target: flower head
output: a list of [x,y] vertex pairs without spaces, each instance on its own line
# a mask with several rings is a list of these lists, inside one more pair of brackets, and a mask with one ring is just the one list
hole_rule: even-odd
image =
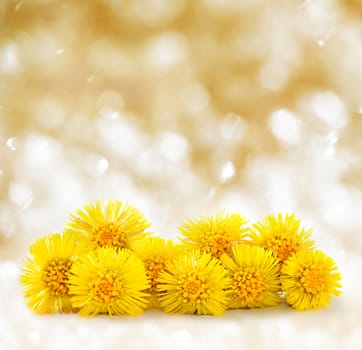
[[313,248],[314,242],[310,238],[311,234],[311,230],[306,230],[300,227],[300,220],[295,218],[295,214],[286,214],[284,218],[280,212],[277,217],[273,216],[268,216],[263,220],[253,225],[254,231],[253,229],[250,236],[251,238],[251,243],[272,251],[275,256],[282,262],[286,261],[290,256],[301,249]]
[[58,233],[53,233],[41,238],[34,242],[30,247],[31,256],[25,259],[20,279],[24,289],[24,294],[28,306],[33,312],[38,313],[69,312],[73,311],[70,298],[69,285],[69,273],[80,247],[72,237],[68,235],[61,235]]
[[341,276],[335,263],[332,259],[321,251],[317,250],[302,250],[289,258],[282,267],[281,274],[282,289],[284,292],[287,303],[297,310],[304,310],[321,308],[329,305],[333,295],[340,295],[341,284],[339,283]]
[[280,289],[279,272],[279,261],[274,257],[270,251],[267,251],[260,247],[247,245],[237,245],[232,248],[232,257],[225,254],[221,256],[220,260],[228,270],[232,281],[229,289],[231,298],[229,304],[230,308],[260,308],[274,306],[280,304],[280,297],[278,293]]
[[122,315],[137,315],[143,312],[148,303],[149,294],[145,292],[150,287],[142,261],[132,252],[126,249],[119,250],[113,247],[105,247],[90,251],[80,256],[78,260],[72,266],[69,280],[72,297],[71,301],[74,306],[80,308],[79,314],[82,316],[93,316],[97,314]]
[[118,201],[109,201],[105,203],[101,200],[87,205],[82,209],[77,210],[76,215],[72,215],[66,227],[66,232],[76,234],[80,237],[85,238],[92,250],[98,247],[106,247],[129,248],[132,241],[145,236],[144,230],[150,226],[149,222],[139,210],[128,204]]
[[248,228],[245,226],[247,222],[244,217],[236,213],[229,214],[225,212],[221,212],[215,216],[207,217],[203,217],[197,220],[190,220],[182,225],[179,229],[182,234],[185,238],[182,241],[186,247],[199,249],[202,251],[209,253],[218,258],[224,253],[230,255],[232,246],[242,242],[248,232]]
[[182,250],[182,246],[174,244],[172,240],[166,240],[160,237],[149,237],[142,240],[138,240],[132,244],[132,249],[137,256],[143,261],[147,274],[150,280],[151,286],[149,290],[151,297],[150,307],[158,307],[159,305],[157,293],[157,280],[159,273],[165,269],[166,263],[181,254]]
[[159,298],[161,307],[168,313],[175,314],[187,314],[214,315],[221,316],[227,307],[228,298],[226,290],[229,286],[230,280],[227,276],[226,271],[219,261],[210,254],[197,251],[189,251],[175,259],[168,262],[165,270],[160,272],[158,280],[158,284],[157,288],[160,294]]

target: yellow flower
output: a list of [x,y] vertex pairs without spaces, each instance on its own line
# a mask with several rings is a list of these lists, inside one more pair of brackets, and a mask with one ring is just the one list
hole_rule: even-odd
[[342,279],[335,262],[321,251],[317,250],[303,250],[290,257],[284,264],[281,271],[281,277],[282,289],[284,292],[287,303],[297,310],[304,310],[321,308],[329,305],[333,294],[337,296],[341,293],[339,289],[342,285],[338,282]]
[[142,261],[132,252],[127,249],[120,250],[113,247],[103,247],[86,253],[80,256],[77,261],[73,264],[69,278],[70,286],[71,299],[73,306],[80,308],[79,314],[82,316],[93,316],[98,314],[121,315],[137,315],[143,312],[148,303],[149,294],[145,292],[150,287]]
[[263,220],[253,225],[254,231],[253,229],[250,236],[251,238],[251,243],[272,251],[274,255],[278,257],[281,262],[285,261],[294,253],[302,249],[312,248],[314,244],[314,241],[310,239],[311,234],[311,230],[306,230],[300,227],[300,220],[295,218],[295,214],[286,214],[284,218],[280,212],[277,217],[273,216],[268,216]]
[[166,263],[182,253],[183,250],[181,246],[174,244],[172,240],[168,240],[158,237],[150,237],[143,240],[139,240],[132,244],[132,249],[137,256],[143,261],[147,274],[150,280],[151,286],[149,290],[151,297],[150,307],[159,307],[159,304],[156,286],[157,286],[157,279],[160,272],[164,270]]
[[281,300],[278,294],[280,287],[279,273],[280,267],[279,262],[270,251],[267,251],[260,247],[247,245],[239,245],[232,248],[232,258],[225,254],[220,257],[221,261],[228,270],[232,280],[231,285],[229,290],[230,294],[230,299],[229,308],[261,308],[279,305]]
[[91,249],[95,249],[98,247],[106,247],[129,248],[132,241],[145,236],[144,230],[150,226],[149,222],[139,210],[129,204],[118,201],[109,201],[105,203],[102,201],[96,201],[96,202],[88,204],[82,209],[77,210],[76,215],[71,215],[71,218],[66,227],[66,232],[76,234],[80,237],[86,239]]
[[179,229],[182,235],[187,238],[181,240],[187,248],[196,248],[211,254],[215,257],[219,258],[224,253],[230,255],[232,246],[241,243],[244,239],[249,231],[247,227],[245,227],[247,220],[242,216],[236,213],[229,214],[223,211],[214,216],[208,217],[203,217],[197,220],[190,220],[182,225]]
[[168,313],[175,314],[187,314],[212,315],[221,316],[226,309],[228,301],[227,291],[225,290],[229,287],[230,281],[224,268],[219,261],[210,254],[196,250],[197,251],[189,251],[170,261],[166,265],[166,269],[160,272],[158,280],[158,284],[157,288],[160,294],[159,298],[161,307]]
[[61,235],[58,233],[53,233],[41,238],[34,242],[30,247],[31,256],[25,259],[20,279],[23,285],[25,298],[28,306],[33,312],[39,313],[72,312],[72,308],[69,290],[69,271],[80,249],[80,247],[72,237],[68,235]]

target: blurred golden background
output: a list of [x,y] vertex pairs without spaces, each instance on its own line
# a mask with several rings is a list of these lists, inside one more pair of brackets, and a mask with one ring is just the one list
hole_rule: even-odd
[[[58,348],[63,349],[76,342],[110,349],[126,338],[130,348],[139,348],[148,339],[150,347],[181,349],[195,344],[202,350],[202,341],[213,339],[208,350],[230,343],[265,347],[272,337],[277,349],[292,347],[292,338],[301,340],[291,348],[361,349],[362,341],[359,329],[361,284],[356,277],[362,267],[362,136],[362,0],[339,0],[95,0],[81,1],[59,0],[0,0],[0,256],[1,300],[9,300],[3,313],[13,317],[1,323],[0,349],[19,349],[23,341],[29,349],[56,348],[46,333],[52,324],[57,330]],[[188,217],[214,213],[221,209],[237,210],[254,221],[266,214],[294,210],[305,226],[314,228],[314,236],[326,253],[334,257],[342,272],[345,296],[330,309],[330,314],[319,313],[313,324],[307,316],[274,314],[271,328],[269,314],[265,320],[249,313],[244,322],[231,313],[223,322],[198,324],[196,319],[184,321],[181,331],[177,320],[165,319],[155,326],[150,315],[139,321],[126,321],[122,328],[102,319],[90,330],[78,319],[69,318],[60,326],[57,319],[38,319],[28,313],[18,288],[19,263],[26,253],[29,242],[49,232],[62,230],[70,212],[92,200],[110,198],[125,200],[140,208],[153,223],[152,230],[163,237],[176,237],[178,225]],[[228,335],[227,341],[212,331],[213,325]],[[342,329],[334,323],[337,319],[345,325]],[[106,335],[96,335],[102,328]]]
[[1,232],[8,237],[13,230],[19,234],[40,235],[42,230],[59,230],[67,212],[90,199],[115,196],[140,205],[158,220],[156,229],[168,235],[185,216],[229,205],[253,217],[260,212],[298,209],[307,211],[328,203],[319,194],[323,189],[348,192],[345,196],[357,196],[361,188],[362,113],[362,6],[360,1],[261,1],[211,0],[196,1],[176,0],[98,0],[81,2],[49,0],[18,1],[2,0],[0,8],[0,79],[1,201]]

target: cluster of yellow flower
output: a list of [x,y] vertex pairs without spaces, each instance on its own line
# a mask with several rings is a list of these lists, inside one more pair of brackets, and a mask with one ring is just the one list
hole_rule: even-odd
[[328,306],[333,295],[339,295],[341,277],[333,260],[322,252],[313,248],[314,242],[310,239],[311,233],[303,228],[293,214],[270,216],[249,227],[245,218],[237,213],[221,212],[215,216],[190,220],[179,227],[182,236],[179,244],[157,237],[146,231],[151,226],[142,213],[131,205],[118,201],[97,201],[87,205],[72,215],[62,234],[53,233],[39,239],[29,247],[31,255],[25,261],[21,276],[25,298],[30,309],[37,313],[76,312],[85,317],[99,314],[120,315],[136,315],[142,313],[147,307],[160,308],[172,314],[222,315],[225,310],[233,308],[259,308],[279,305],[283,297],[290,306],[298,310],[305,310]]

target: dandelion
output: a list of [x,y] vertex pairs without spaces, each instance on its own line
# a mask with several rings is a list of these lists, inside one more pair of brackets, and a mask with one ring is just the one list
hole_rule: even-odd
[[287,303],[296,310],[304,310],[321,308],[329,305],[333,295],[340,295],[341,284],[339,283],[341,276],[335,263],[332,259],[321,251],[317,250],[302,250],[288,259],[283,266],[281,272],[281,277],[282,289],[284,292]]
[[190,220],[182,225],[179,229],[184,238],[184,239],[181,238],[185,246],[189,248],[195,248],[211,254],[215,257],[219,258],[224,253],[230,255],[232,246],[243,242],[249,230],[246,226],[247,220],[242,216],[236,213],[229,214],[223,211],[214,216],[208,217],[203,217],[197,220]]
[[306,230],[300,226],[300,219],[296,219],[294,214],[286,214],[284,218],[280,212],[277,217],[273,216],[268,216],[263,220],[253,225],[254,231],[253,229],[250,236],[251,238],[251,243],[272,251],[275,256],[282,262],[286,261],[291,255],[302,249],[312,248],[315,242],[310,239],[311,234],[311,230]]
[[98,247],[106,247],[129,248],[132,241],[143,237],[148,234],[143,231],[151,225],[140,211],[131,205],[118,201],[109,201],[105,203],[101,200],[87,205],[82,209],[77,210],[76,215],[72,215],[66,227],[66,232],[78,235],[78,237],[85,239],[91,249],[95,249]]
[[232,255],[230,258],[227,254],[222,255],[220,259],[229,272],[231,279],[231,284],[229,289],[230,295],[229,308],[261,308],[279,305],[281,300],[278,293],[280,289],[279,272],[280,267],[279,262],[270,251],[267,251],[260,247],[247,245],[239,245],[232,248]]
[[226,309],[228,301],[227,291],[226,290],[229,286],[230,280],[224,268],[219,261],[210,254],[197,251],[189,251],[175,259],[168,262],[165,270],[160,272],[158,280],[157,290],[161,293],[159,298],[161,307],[168,313],[175,314],[187,314],[212,315],[221,316]]
[[150,280],[151,286],[148,292],[151,294],[150,307],[159,307],[159,302],[157,292],[157,280],[159,273],[165,269],[166,262],[172,260],[182,252],[182,246],[174,244],[172,240],[166,240],[160,237],[150,237],[142,240],[138,240],[132,245],[132,249],[137,256],[143,261],[147,274]]
[[80,250],[80,245],[77,245],[75,240],[70,235],[61,235],[58,233],[54,233],[41,238],[34,242],[30,247],[31,256],[25,259],[20,279],[24,289],[24,294],[28,306],[33,312],[38,313],[72,312],[73,310],[70,298],[69,285],[69,274],[71,267],[75,260],[77,254]]
[[71,300],[73,305],[80,309],[79,314],[82,316],[93,316],[98,314],[119,315],[137,315],[142,313],[148,303],[149,294],[145,291],[150,287],[142,261],[132,252],[127,249],[120,250],[113,247],[103,247],[86,253],[80,256],[78,260],[73,264],[69,278],[70,286]]

